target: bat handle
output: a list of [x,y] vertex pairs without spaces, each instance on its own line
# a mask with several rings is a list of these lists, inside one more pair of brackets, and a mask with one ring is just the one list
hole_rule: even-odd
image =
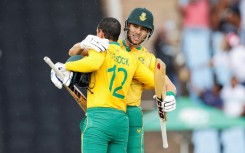
[[161,131],[163,143],[163,148],[168,148],[167,134],[166,131],[166,120],[165,122],[162,118],[160,121],[161,129]]
[[49,57],[45,56],[44,59],[44,60],[50,67],[51,68],[55,71],[56,74],[60,77],[63,82],[64,79],[64,75],[59,71],[61,70],[58,70],[56,66],[54,64]]

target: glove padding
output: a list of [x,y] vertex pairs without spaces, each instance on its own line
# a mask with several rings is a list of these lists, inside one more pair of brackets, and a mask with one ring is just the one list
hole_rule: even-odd
[[107,39],[103,39],[97,36],[92,35],[88,35],[80,44],[81,49],[92,49],[98,52],[103,52],[108,49],[109,45],[109,40]]
[[65,65],[63,63],[57,62],[55,65],[56,68],[64,75],[64,79],[63,80],[57,75],[53,69],[51,69],[51,80],[55,86],[59,89],[62,89],[62,84],[66,85],[64,86],[69,86],[73,76],[73,72],[69,71],[65,69]]
[[160,100],[160,98],[159,100],[155,94],[153,97],[157,102],[158,107],[163,108],[161,109],[165,112],[170,112],[176,109],[176,100],[174,95],[173,94],[169,94],[168,96],[168,93],[163,101]]

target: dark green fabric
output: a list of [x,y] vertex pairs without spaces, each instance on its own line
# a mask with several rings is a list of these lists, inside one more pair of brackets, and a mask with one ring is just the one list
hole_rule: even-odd
[[66,62],[69,62],[79,60],[83,58],[83,56],[79,55],[76,55],[69,57]]

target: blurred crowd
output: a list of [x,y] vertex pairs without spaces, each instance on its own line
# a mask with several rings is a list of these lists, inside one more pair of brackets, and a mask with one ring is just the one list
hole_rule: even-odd
[[[170,42],[168,32],[169,28],[166,26],[158,30],[154,45],[155,52],[157,57],[162,59],[166,63],[168,75],[178,89],[178,96],[188,96],[195,102],[211,106],[222,110],[231,117],[236,117],[245,116],[245,0],[179,0],[179,10],[181,18],[180,31],[181,38],[177,46]],[[193,143],[195,147],[194,153],[205,153],[209,152],[216,153],[245,153],[245,129],[236,127],[220,131],[213,129],[208,129],[204,131],[193,131]]]

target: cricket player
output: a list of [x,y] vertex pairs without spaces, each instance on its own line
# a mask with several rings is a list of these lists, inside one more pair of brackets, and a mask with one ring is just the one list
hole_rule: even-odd
[[[120,46],[134,56],[143,64],[147,67],[153,72],[154,72],[156,57],[145,48],[142,44],[145,41],[150,38],[154,30],[153,20],[153,15],[148,9],[144,8],[135,8],[130,14],[125,22],[125,27],[124,29],[126,33],[126,40],[119,40]],[[142,110],[140,106],[141,102],[141,98],[143,90],[149,88],[133,78],[127,97],[127,113],[129,120],[129,138],[127,152],[130,153],[144,153],[144,142],[143,119]],[[169,112],[175,110],[176,106],[176,99],[175,101],[176,89],[172,83],[167,76],[166,80],[167,90],[166,97],[164,100],[168,107],[164,108],[165,112]]]
[[[143,42],[150,38],[154,30],[153,20],[153,16],[151,12],[145,8],[135,8],[130,14],[125,23],[125,28],[126,36],[125,40],[119,40],[120,45],[123,50],[129,53],[134,56],[143,64],[149,69],[154,72],[156,57],[151,53],[144,47],[142,45]],[[128,116],[129,120],[129,137],[127,149],[127,153],[144,153],[144,141],[143,120],[143,114],[142,109],[140,106],[141,102],[141,98],[143,90],[147,89],[151,89],[151,87],[148,87],[137,80],[133,79],[127,95],[127,110],[126,112]],[[164,100],[164,106],[163,111],[168,112],[175,110],[176,106],[176,101],[175,97],[176,93],[176,89],[169,78],[166,75],[166,82],[167,90],[166,97]],[[79,47],[79,43],[77,43],[69,50],[69,55],[73,55],[82,54],[81,47]],[[86,52],[83,52],[83,55],[86,55]]]
[[[97,37],[109,39],[109,47],[106,52],[100,53],[94,50],[88,50],[88,55],[80,60],[68,62],[64,64],[60,63],[56,63],[56,67],[62,71],[64,75],[68,74],[70,76],[69,71],[80,72],[85,73],[92,72],[90,83],[93,87],[87,96],[87,109],[85,121],[82,129],[82,133],[81,137],[82,141],[82,153],[127,153],[127,148],[129,124],[128,117],[126,113],[127,101],[127,94],[133,78],[134,79],[151,88],[154,88],[154,74],[147,68],[127,52],[123,51],[117,41],[121,30],[121,24],[114,18],[103,18],[97,28]],[[69,86],[69,83],[70,77],[65,77],[68,80],[63,80],[63,85]],[[57,77],[55,74],[53,77]],[[52,81],[55,80],[51,78]]]

